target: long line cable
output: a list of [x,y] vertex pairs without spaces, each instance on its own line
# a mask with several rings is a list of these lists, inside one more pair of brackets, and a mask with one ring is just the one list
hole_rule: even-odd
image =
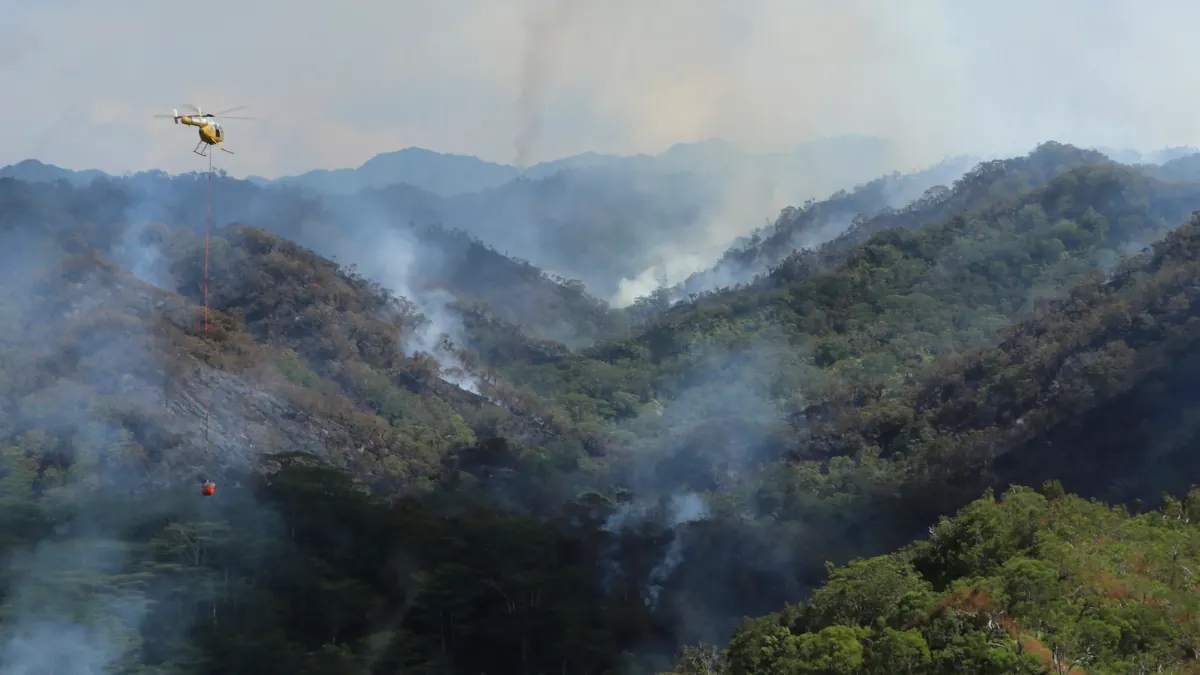
[[[207,196],[206,203],[205,230],[205,246],[203,292],[204,300],[204,328],[205,340],[207,343],[209,330],[209,277],[212,189],[212,178],[213,174],[211,149],[208,155]],[[210,402],[206,402],[204,406],[205,418],[204,436],[206,449],[209,443]]]

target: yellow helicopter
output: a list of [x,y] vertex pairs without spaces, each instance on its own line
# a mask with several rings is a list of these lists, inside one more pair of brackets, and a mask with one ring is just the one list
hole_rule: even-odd
[[[251,120],[256,118],[227,116],[226,113],[244,109],[248,106],[240,106],[216,113],[203,113],[199,107],[191,104],[183,104],[180,106],[190,113],[181,116],[176,108],[171,115],[159,114],[155,118],[172,118],[175,123],[198,127],[200,140],[193,152],[203,157],[207,156],[208,146],[216,147],[223,142],[225,137],[224,130],[221,124],[216,118],[228,119]],[[218,148],[230,154],[235,154],[230,150],[223,147]]]

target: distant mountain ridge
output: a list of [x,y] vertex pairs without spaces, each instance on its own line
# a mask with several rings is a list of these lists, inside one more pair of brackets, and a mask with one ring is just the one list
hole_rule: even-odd
[[[359,197],[385,207],[372,209],[380,220],[399,224],[442,225],[464,230],[509,255],[565,277],[579,279],[598,297],[610,299],[622,291],[624,280],[639,279],[666,261],[709,255],[705,251],[722,250],[732,238],[771,217],[784,206],[826,196],[904,167],[891,142],[871,137],[845,136],[811,142],[787,153],[749,154],[722,140],[678,144],[658,155],[621,156],[587,153],[539,164],[524,170],[471,157],[413,148],[378,155],[356,169],[323,170],[272,180],[253,176],[245,181],[262,187],[299,189],[338,199]],[[0,170],[0,176],[35,182],[65,180],[79,187],[106,173],[93,170],[76,172],[30,160]],[[164,171],[134,173],[133,180],[166,178]]]
[[[855,165],[877,164],[884,168],[868,170],[866,180],[889,170],[905,170],[913,167],[893,167],[891,143],[883,138],[848,135],[819,139],[804,143],[789,152],[755,154],[742,151],[731,143],[719,139],[679,143],[658,154],[617,155],[589,152],[540,163],[524,169],[511,165],[487,161],[474,156],[438,152],[418,147],[410,147],[376,155],[357,168],[320,169],[273,179],[252,175],[245,179],[258,184],[291,185],[333,194],[351,194],[367,189],[407,184],[443,197],[478,192],[498,187],[518,178],[544,179],[563,171],[600,168],[633,172],[694,172],[713,175],[745,174],[748,170],[760,175],[810,169],[817,165],[827,166],[833,175],[846,173],[842,165],[852,159]],[[28,159],[16,164],[0,167],[0,176],[40,182],[65,179],[73,183],[86,183],[97,176],[112,175],[96,169],[72,170]]]
[[[537,164],[524,170],[471,156],[440,153],[416,147],[377,155],[358,168],[325,169],[274,179],[250,176],[244,182],[283,191],[299,189],[337,200],[359,200],[375,222],[404,226],[443,226],[464,231],[505,255],[562,277],[582,281],[589,294],[621,307],[651,295],[663,277],[670,286],[687,279],[688,292],[702,292],[743,281],[778,264],[795,250],[838,235],[856,218],[865,218],[881,208],[901,208],[931,187],[950,184],[981,158],[949,158],[932,167],[908,167],[895,145],[885,139],[848,135],[814,140],[787,152],[754,154],[721,139],[677,144],[662,153],[622,156],[590,152]],[[1163,164],[1141,164],[1143,171],[1166,180],[1191,179],[1200,163],[1188,148],[1170,148],[1154,153],[1107,149],[1109,153]],[[41,183],[63,180],[80,187],[107,173],[93,169],[74,171],[31,160],[0,168],[0,176]],[[808,213],[789,206],[838,200],[833,213],[822,204],[820,223],[807,223],[804,228],[778,228],[779,213]],[[160,170],[133,174],[154,183],[168,175]],[[770,252],[753,243],[755,235]],[[776,224],[759,230],[764,220]]]
[[[849,134],[810,140],[787,152],[759,153],[745,152],[726,140],[716,139],[678,143],[659,154],[614,155],[590,151],[521,168],[461,154],[443,153],[415,146],[377,154],[357,168],[318,169],[272,179],[256,175],[246,176],[246,180],[261,185],[284,185],[302,187],[332,194],[353,194],[362,190],[406,184],[443,197],[481,192],[501,186],[518,178],[545,179],[564,171],[603,169],[637,173],[665,173],[690,172],[713,177],[777,175],[780,183],[786,183],[790,176],[820,167],[828,182],[845,188],[894,172],[907,173],[925,168],[902,166],[891,142],[883,138]],[[0,167],[0,176],[45,183],[62,179],[78,185],[89,183],[94,177],[115,175],[96,169],[73,170],[31,159]],[[1198,154],[1200,149],[1180,146],[1150,152],[1104,147],[1095,149],[1122,163],[1163,165]],[[815,190],[823,199],[822,186]],[[151,170],[136,174],[162,172]]]
[[35,159],[27,159],[15,164],[0,167],[0,178],[12,178],[29,182],[53,182],[59,180],[66,180],[74,185],[81,186],[89,183],[95,178],[113,175],[97,169],[72,170],[41,162]]
[[[853,167],[870,166],[869,176],[861,177],[862,171],[852,171],[855,179],[864,180],[891,169],[908,169],[913,167],[897,167],[892,144],[885,139],[863,136],[840,136],[803,143],[790,152],[754,154],[742,151],[731,143],[718,139],[675,144],[658,155],[642,154],[626,156],[589,152],[540,163],[524,169],[512,165],[490,162],[471,156],[440,153],[413,147],[377,155],[356,169],[318,170],[268,181],[280,184],[299,186],[335,194],[355,193],[361,190],[406,183],[442,196],[451,196],[496,188],[518,178],[545,179],[564,171],[587,169],[605,169],[635,173],[666,173],[691,172],[709,176],[777,176],[784,181],[797,172],[810,172],[817,164],[828,168],[831,181],[841,183],[850,163]],[[264,177],[250,177],[257,182],[268,182]]]
[[[851,157],[857,165],[874,161],[888,165],[860,180],[865,181],[895,171],[905,173],[925,167],[892,166],[888,156],[895,151],[890,141],[876,137],[850,134],[821,138],[802,143],[789,152],[759,153],[744,152],[728,141],[717,139],[678,143],[659,154],[614,155],[590,151],[540,163],[524,168],[493,162],[470,155],[443,153],[415,146],[377,154],[357,168],[319,169],[272,179],[252,174],[245,179],[261,185],[269,184],[292,185],[335,194],[348,194],[405,183],[443,197],[478,192],[502,185],[517,178],[542,179],[567,170],[602,168],[635,172],[692,172],[727,175],[757,169],[761,172],[786,172],[822,165],[834,173],[845,173],[842,167]],[[0,176],[40,182],[62,179],[85,184],[97,176],[114,175],[97,169],[72,170],[31,159],[0,167]],[[1200,149],[1181,146],[1149,152],[1100,146],[1097,150],[1122,163],[1161,164],[1199,153]]]

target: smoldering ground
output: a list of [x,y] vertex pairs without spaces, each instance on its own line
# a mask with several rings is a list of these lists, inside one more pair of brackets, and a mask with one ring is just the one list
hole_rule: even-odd
[[[769,523],[746,488],[786,451],[790,425],[783,413],[787,400],[811,390],[816,371],[804,364],[803,353],[790,346],[782,334],[768,330],[752,338],[728,343],[700,343],[689,350],[687,377],[661,393],[668,400],[660,406],[650,404],[637,419],[618,425],[614,432],[630,444],[615,458],[614,478],[627,492],[627,501],[617,505],[602,527],[614,537],[608,565],[610,578],[636,579],[646,604],[680,644],[701,640],[713,643],[726,639],[739,617],[776,607],[783,600],[798,599],[820,579],[811,570],[814,561],[797,559],[796,527]],[[647,654],[670,653],[678,645],[665,640],[644,645]]]
[[324,232],[309,230],[314,250],[323,251],[345,264],[353,264],[359,272],[379,283],[393,294],[413,304],[420,317],[399,336],[399,348],[408,354],[420,352],[429,354],[436,359],[446,380],[472,393],[480,394],[479,383],[474,375],[466,372],[463,364],[454,351],[454,345],[467,343],[468,338],[461,318],[454,307],[455,299],[452,294],[426,282],[438,278],[438,270],[446,265],[445,252],[424,244],[393,215],[372,206],[343,200],[331,205],[331,215],[335,222],[345,225],[335,238]]

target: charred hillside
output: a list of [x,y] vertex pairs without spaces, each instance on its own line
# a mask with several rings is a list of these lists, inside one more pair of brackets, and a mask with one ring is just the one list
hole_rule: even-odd
[[[340,466],[355,466],[365,475],[384,475],[387,455],[400,449],[398,439],[383,420],[351,404],[332,383],[303,372],[293,353],[260,345],[238,327],[234,318],[219,312],[212,313],[209,333],[204,333],[202,309],[178,296],[145,284],[121,269],[92,255],[71,256],[15,279],[5,274],[6,313],[3,425],[6,438],[29,448],[45,481],[57,473],[93,470],[108,488],[133,489],[147,485],[179,484],[197,475],[237,477],[254,470],[264,456],[281,452],[307,452]],[[416,469],[407,478],[436,469],[437,458],[423,452],[409,457]]]

